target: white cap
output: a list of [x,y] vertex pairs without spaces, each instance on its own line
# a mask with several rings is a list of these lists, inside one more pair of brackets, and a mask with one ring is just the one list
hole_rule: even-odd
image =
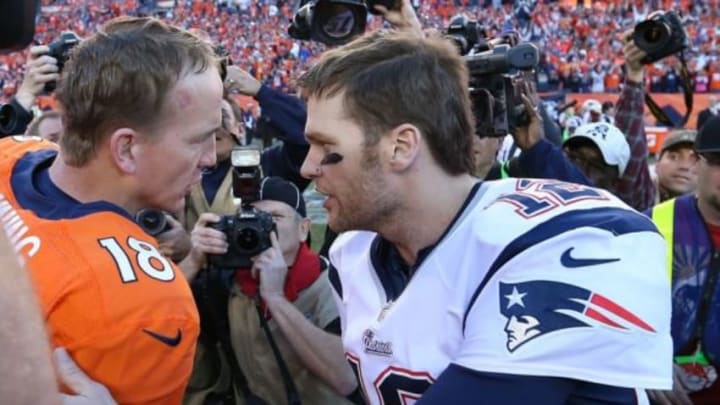
[[588,123],[577,128],[572,135],[565,140],[563,145],[565,145],[571,140],[580,137],[586,138],[590,140],[597,146],[601,153],[606,164],[611,165],[617,165],[620,177],[624,173],[630,159],[630,147],[623,133],[614,125],[602,122],[596,123]]
[[589,99],[585,101],[583,105],[583,109],[586,111],[594,112],[600,114],[602,113],[602,106],[600,102],[594,99]]

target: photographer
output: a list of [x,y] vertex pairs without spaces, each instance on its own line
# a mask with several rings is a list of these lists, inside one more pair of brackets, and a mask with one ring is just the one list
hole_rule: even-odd
[[[233,65],[229,65],[224,85],[226,93],[236,91],[256,98],[262,109],[262,119],[275,130],[282,142],[263,150],[261,157],[261,166],[265,175],[282,177],[294,183],[302,192],[310,182],[300,176],[299,169],[309,147],[302,133],[306,117],[305,107],[298,98],[275,91],[262,84],[248,73]],[[215,135],[216,143],[216,164],[204,172],[201,183],[193,188],[187,198],[184,210],[179,216],[183,228],[190,233],[201,214],[207,212],[223,215],[234,213],[237,208],[231,190],[231,166],[230,153],[233,147],[245,143],[245,129],[242,122],[238,120],[235,101],[227,93],[222,103],[222,126]],[[187,233],[172,229],[176,232],[158,235],[158,239],[165,254],[178,263],[187,255],[190,247]]]
[[516,128],[513,138],[515,143],[521,151],[520,155],[501,164],[495,164],[484,179],[490,180],[508,177],[527,177],[553,179],[587,185],[594,185],[590,179],[562,150],[546,139],[544,135],[545,121],[540,114],[540,101],[536,93],[532,91],[532,87],[526,84],[523,89],[523,99],[525,110],[530,118],[529,125]]
[[523,152],[516,162],[511,161],[507,166],[511,176],[556,179],[601,187],[611,192],[634,208],[641,211],[651,206],[655,196],[655,186],[652,181],[647,163],[647,141],[645,135],[643,122],[644,92],[641,85],[643,78],[644,68],[640,61],[647,55],[632,42],[630,30],[623,35],[626,42],[624,50],[627,72],[625,83],[617,105],[616,126],[600,122],[583,125],[564,141],[562,150],[542,138],[541,133],[530,125],[529,131],[522,130],[515,134],[516,142]]
[[[227,76],[225,80],[226,91],[235,91],[255,97],[261,105],[263,116],[281,135],[282,143],[265,149],[260,157],[264,175],[281,177],[293,182],[302,192],[310,182],[300,176],[299,168],[307,152],[308,147],[303,135],[303,128],[306,116],[304,104],[295,97],[279,93],[263,85],[248,73],[235,66],[227,66]],[[205,173],[201,184],[192,190],[185,208],[182,222],[186,230],[191,230],[200,215],[205,212],[211,212],[221,215],[232,213],[236,208],[230,188],[231,171],[230,152],[233,146],[241,144],[244,137],[244,127],[237,119],[232,107],[233,100],[227,97],[223,104],[222,114],[223,120],[222,130],[216,135],[217,149],[217,164]]]
[[[310,226],[301,194],[295,185],[278,177],[266,177],[261,181],[260,192],[261,200],[251,203],[255,208],[271,214],[277,231],[271,233],[272,246],[252,259],[252,269],[220,270],[220,275],[230,276],[231,286],[227,290],[222,286],[208,297],[197,291],[209,286],[194,285],[204,325],[194,371],[184,404],[200,404],[209,397],[233,395],[233,386],[237,397],[228,403],[252,403],[249,398],[259,397],[267,404],[287,404],[291,395],[304,404],[343,404],[342,396],[351,393],[356,387],[355,378],[342,353],[338,315],[332,297],[325,259],[312,252],[306,242]],[[183,263],[187,275],[195,273],[205,264],[205,255],[224,255],[230,242],[224,232],[206,226],[221,219],[215,214],[203,213],[192,231],[193,251]],[[219,352],[211,335],[220,342],[227,333],[231,342],[232,354]],[[197,282],[212,283],[210,274],[218,269],[211,269],[197,276]],[[256,305],[259,298],[265,319],[261,321]],[[223,293],[227,302],[217,305],[205,301],[216,302]],[[269,338],[279,345],[279,353],[274,353]],[[218,313],[209,313],[209,308],[215,308]],[[219,325],[227,321],[227,330]],[[289,376],[283,375],[283,370],[288,370]]]
[[15,95],[8,104],[1,107],[0,115],[5,117],[0,123],[0,134],[5,135],[23,134],[33,118],[32,110],[36,97],[42,94],[46,83],[59,80],[58,60],[47,54],[51,49],[47,46],[32,46],[28,52],[28,61],[25,67],[25,76]]

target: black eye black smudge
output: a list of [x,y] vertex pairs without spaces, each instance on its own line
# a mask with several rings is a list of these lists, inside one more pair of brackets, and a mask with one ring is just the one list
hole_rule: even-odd
[[327,165],[336,164],[340,162],[344,159],[344,156],[338,153],[333,153],[328,154],[324,157],[320,163],[322,164],[320,165]]

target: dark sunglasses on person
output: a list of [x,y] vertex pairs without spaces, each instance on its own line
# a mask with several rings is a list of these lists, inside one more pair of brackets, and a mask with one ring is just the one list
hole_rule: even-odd
[[698,153],[701,159],[705,161],[708,165],[713,166],[720,166],[720,152],[702,152]]

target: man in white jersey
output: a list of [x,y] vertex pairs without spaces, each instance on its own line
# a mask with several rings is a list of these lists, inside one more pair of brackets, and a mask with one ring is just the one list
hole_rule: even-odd
[[[605,191],[556,181],[514,179],[482,184],[470,175],[473,169],[472,140],[474,129],[465,63],[450,43],[438,38],[424,38],[401,33],[375,32],[327,53],[299,80],[308,108],[306,135],[311,147],[301,170],[326,197],[329,227],[341,233],[331,250],[330,279],[337,297],[346,356],[356,373],[367,403],[374,404],[568,404],[633,404],[647,400],[641,389],[671,387],[670,289],[664,266],[664,242],[652,223]],[[532,112],[531,100],[525,98],[526,108]]]

